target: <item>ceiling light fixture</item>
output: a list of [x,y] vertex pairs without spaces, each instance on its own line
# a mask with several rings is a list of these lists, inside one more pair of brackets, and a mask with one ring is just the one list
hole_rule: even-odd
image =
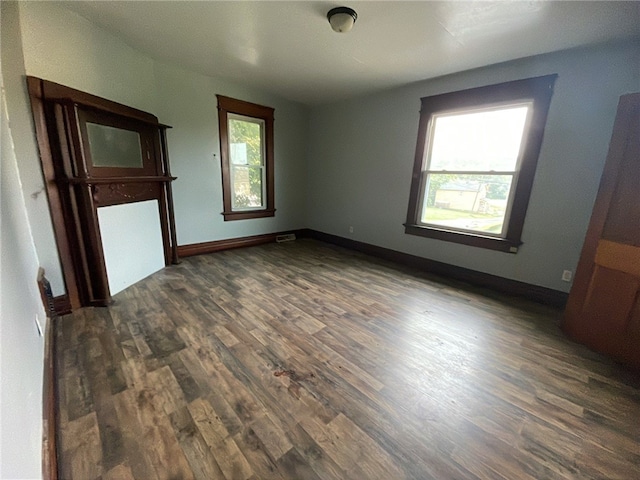
[[337,7],[330,10],[327,14],[327,18],[334,32],[343,33],[350,31],[354,24],[357,18],[357,13],[352,9],[348,7]]

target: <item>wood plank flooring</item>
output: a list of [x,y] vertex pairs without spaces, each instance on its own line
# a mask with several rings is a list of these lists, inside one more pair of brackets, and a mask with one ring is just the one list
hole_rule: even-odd
[[640,479],[640,380],[610,361],[564,338],[557,327],[561,313],[538,305],[473,289],[308,239],[195,256],[155,274],[115,296],[116,303],[108,308],[84,309],[61,319],[57,333],[61,467],[62,479],[385,479]]

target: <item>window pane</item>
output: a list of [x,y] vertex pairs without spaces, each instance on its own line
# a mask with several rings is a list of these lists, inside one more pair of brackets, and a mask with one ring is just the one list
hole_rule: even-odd
[[430,174],[428,177],[421,219],[422,223],[457,229],[472,231],[487,235],[502,235],[513,175],[470,175],[448,174]]
[[94,166],[98,167],[143,168],[143,161],[141,151],[140,137],[138,132],[87,122],[86,125],[89,142],[91,158]]
[[432,143],[429,170],[466,171],[515,171],[527,116],[530,105],[521,105],[506,108],[486,110],[469,113],[437,115],[433,117]]
[[235,165],[248,165],[247,147],[247,143],[232,143],[229,145],[230,149],[230,155],[231,163]]
[[234,209],[253,208],[258,208],[263,206],[262,167],[258,166],[244,166],[232,165],[232,197]]
[[249,121],[244,119],[234,118],[229,117],[228,124],[231,163],[238,165],[263,165],[263,153],[262,130],[263,121],[258,119]]

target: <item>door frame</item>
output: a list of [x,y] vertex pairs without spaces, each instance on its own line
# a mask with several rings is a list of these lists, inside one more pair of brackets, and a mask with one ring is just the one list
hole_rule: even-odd
[[562,329],[566,334],[580,342],[600,351],[604,351],[626,362],[632,362],[621,353],[617,354],[611,351],[605,339],[594,333],[585,332],[580,320],[584,307],[583,303],[592,287],[592,278],[597,267],[595,262],[619,179],[621,167],[625,157],[631,136],[638,134],[633,129],[633,118],[637,116],[640,109],[640,93],[631,93],[620,97],[609,148],[592,214],[576,271],[575,279],[568,299],[562,324]]
[[[97,207],[153,199],[158,199],[165,264],[178,263],[177,244],[171,182],[176,179],[170,174],[166,137],[166,129],[171,127],[159,123],[156,116],[140,110],[43,79],[27,76],[26,80],[31,103],[36,135],[55,238],[68,300],[59,305],[61,310],[72,310],[86,306],[104,306],[111,302],[100,232],[97,220]],[[82,141],[77,116],[79,109],[87,109],[146,125],[154,129],[155,175],[138,176],[122,174],[117,176],[95,177],[87,172],[86,165],[78,171],[73,171],[72,165],[78,165],[81,159],[72,160],[73,156],[83,156],[77,143]],[[129,194],[131,190],[145,192],[143,196]]]
[[[603,231],[613,196],[617,183],[619,170],[627,144],[628,132],[631,117],[640,100],[640,93],[622,95],[619,100],[618,108],[608,152],[599,187],[579,261],[565,312],[565,319],[573,313],[579,312],[582,306],[578,301],[587,292],[594,267],[593,258],[595,257],[599,241]],[[562,326],[566,333],[574,334],[573,324],[565,321]]]

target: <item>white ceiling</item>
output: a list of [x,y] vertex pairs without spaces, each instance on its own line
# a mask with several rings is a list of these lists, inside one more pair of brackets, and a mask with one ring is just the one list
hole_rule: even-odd
[[[260,1],[204,2],[182,1],[149,2],[143,1],[64,1],[65,6],[117,35],[128,44],[156,59],[173,63],[204,74],[233,80],[278,94],[289,99],[312,105],[527,56],[640,35],[640,2],[483,1],[478,2],[328,1]],[[358,18],[352,32],[339,34],[332,31],[326,18],[328,9],[342,4],[357,10]]]

